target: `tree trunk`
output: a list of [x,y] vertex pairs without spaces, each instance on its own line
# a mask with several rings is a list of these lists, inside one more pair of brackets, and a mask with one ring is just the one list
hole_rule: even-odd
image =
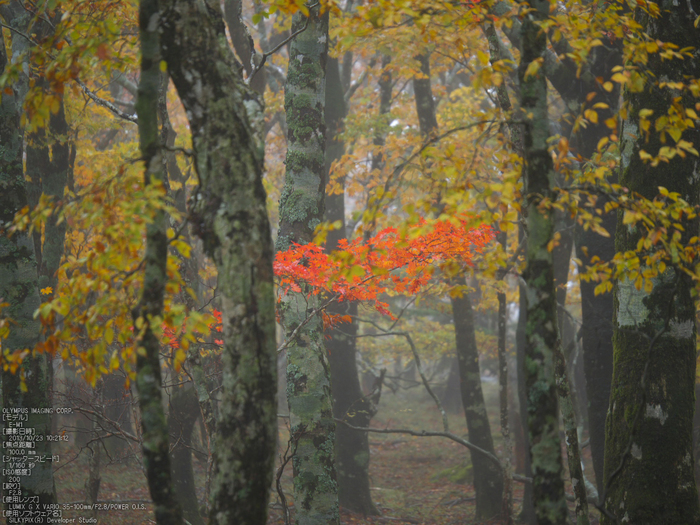
[[[511,525],[513,521],[512,502],[512,442],[510,433],[509,414],[508,375],[507,352],[507,313],[506,296],[505,292],[498,292],[497,297],[499,306],[498,313],[498,335],[499,383],[499,399],[501,432],[503,439],[503,457],[504,473],[503,480],[502,515],[507,525]],[[507,238],[505,233],[500,233],[499,241],[505,249]]]
[[[279,309],[286,338],[292,337],[292,332],[309,317],[313,317],[290,343],[287,350],[287,396],[290,412],[292,438],[297,446],[293,462],[296,523],[303,525],[339,523],[338,493],[334,453],[335,441],[328,359],[324,343],[321,317],[315,311],[320,301],[303,290],[299,293],[290,292],[283,298]],[[289,65],[285,90],[285,105],[288,129],[285,184],[280,200],[280,228],[276,246],[279,251],[288,249],[292,242],[307,244],[312,242],[314,229],[323,220],[326,181],[325,154],[326,140],[325,105],[326,64],[328,44],[328,12],[321,14],[318,6],[310,10],[309,19],[299,12],[293,16],[292,32],[307,28],[291,42]]]
[[[119,424],[122,429],[128,432],[133,432],[131,417],[131,398],[125,384],[125,376],[121,373],[113,373],[102,376],[100,380],[102,383],[100,395],[104,406],[104,413],[107,418]],[[127,455],[129,449],[123,438],[119,436],[112,436],[103,439],[104,446],[107,451],[109,456],[120,459]]]
[[[328,351],[332,389],[334,418],[347,420],[354,427],[369,427],[373,413],[371,405],[364,397],[360,385],[356,360],[357,304],[333,304],[327,310],[329,314],[350,315],[352,320],[335,328],[326,330],[326,347]],[[335,452],[339,502],[343,508],[365,515],[377,515],[378,511],[372,502],[369,479],[369,442],[367,433],[354,430],[342,424],[336,426]],[[344,143],[338,136],[342,129],[346,110],[337,59],[329,57],[327,64],[326,107],[325,118],[327,132],[325,172],[329,174],[332,163],[341,157],[344,151]],[[326,195],[326,219],[330,224],[340,220],[340,227],[328,233],[326,250],[331,251],[336,249],[340,240],[346,238],[344,196],[343,192]],[[339,185],[344,189],[344,176]]]
[[[142,432],[142,449],[149,490],[154,506],[155,522],[160,525],[178,525],[182,523],[182,512],[172,490],[167,426],[162,404],[162,386],[159,354],[160,342],[151,325],[159,322],[162,318],[165,287],[168,243],[166,233],[167,218],[164,211],[158,210],[146,228],[146,241],[144,279],[141,300],[132,313],[134,320],[134,332],[139,334],[139,351],[136,360],[136,385],[138,390]],[[157,19],[158,13],[157,0],[141,0],[139,11],[139,32],[141,48],[141,69],[136,106],[141,153],[145,166],[144,178],[146,184],[165,183],[158,126],[158,95],[161,78],[159,66],[159,43]]]
[[569,473],[576,503],[575,512],[577,525],[589,525],[587,492],[582,467],[578,435],[578,427],[576,419],[571,391],[571,384],[567,370],[567,364],[561,348],[555,348],[555,373],[557,390],[565,433]]
[[448,362],[449,364],[449,371],[444,390],[440,397],[440,401],[443,407],[448,413],[457,414],[461,413],[462,409],[462,404],[460,386],[460,372],[458,359],[455,357],[450,357]]
[[526,179],[528,243],[524,276],[527,286],[527,318],[525,364],[528,404],[528,423],[532,464],[535,511],[539,525],[562,524],[568,523],[568,511],[565,500],[559,435],[557,395],[554,377],[554,352],[559,344],[556,297],[554,283],[552,254],[548,247],[554,232],[553,211],[546,207],[540,208],[542,199],[553,199],[554,174],[552,160],[547,148],[549,129],[545,64],[540,62],[538,70],[526,73],[531,63],[542,60],[546,51],[546,37],[540,22],[548,17],[550,3],[532,0],[530,4],[532,11],[525,16],[521,30],[522,51],[519,71],[521,106],[525,120],[524,143],[524,174]]
[[[604,480],[605,422],[609,406],[612,375],[613,337],[613,293],[595,295],[594,290],[597,283],[580,280],[581,291],[583,364],[586,378],[586,389],[588,401],[588,422],[591,453],[598,493],[602,494],[604,490]],[[614,235],[617,220],[614,213],[606,213],[602,225],[611,235],[608,239],[590,230],[577,232],[577,254],[585,264],[591,257],[596,256],[603,261],[611,261],[615,253],[614,244]],[[578,252],[581,246],[588,247],[588,256]]]
[[[700,524],[700,512],[693,470],[692,429],[695,389],[696,343],[694,281],[678,266],[685,263],[684,256],[674,259],[671,252],[668,256],[666,271],[653,278],[651,290],[639,289],[628,279],[618,281],[615,285],[612,390],[606,430],[605,468],[606,489],[605,507],[617,520],[642,525],[656,523]],[[660,18],[653,18],[639,7],[635,16],[651,39],[675,44],[677,48],[694,48],[694,58],[663,58],[658,54],[650,54],[646,67],[650,71],[644,89],[638,92],[626,92],[627,115],[621,135],[622,185],[648,199],[656,198],[660,186],[677,193],[691,206],[699,205],[700,182],[697,176],[700,163],[695,155],[677,156],[655,167],[639,158],[641,149],[655,156],[668,141],[655,128],[653,121],[675,108],[694,107],[696,100],[689,92],[661,86],[657,82],[686,82],[690,78],[697,78],[700,40],[690,2],[668,2],[659,3]],[[616,248],[619,253],[636,249],[643,228],[631,224],[617,229]],[[685,246],[698,233],[698,220],[681,217],[668,235],[677,235]],[[638,128],[641,109],[653,110],[652,124],[646,134]],[[682,135],[682,139],[698,146],[700,142],[700,129],[690,126]],[[613,518],[605,518],[603,523],[614,523]],[[617,218],[620,225],[623,216],[621,211]]]
[[[460,298],[451,298],[453,317],[455,328],[455,339],[458,362],[462,401],[469,433],[469,441],[493,454],[494,447],[482,391],[472,307],[470,298],[466,295]],[[476,515],[478,519],[489,519],[501,513],[502,507],[503,481],[500,472],[491,461],[478,454],[471,454],[474,473],[474,486],[476,494]],[[421,55],[416,58],[420,62],[423,78],[413,78],[416,108],[422,135],[427,138],[439,131],[431,85],[429,55]],[[466,285],[463,277],[458,279],[459,284]]]
[[[586,393],[588,401],[588,423],[591,453],[599,495],[604,489],[605,420],[608,412],[612,376],[613,334],[613,293],[594,294],[595,282],[580,280],[581,293],[583,366],[586,380]],[[596,155],[598,142],[611,133],[605,122],[617,113],[620,99],[619,84],[613,82],[614,88],[609,93],[602,87],[604,82],[596,82],[592,89],[585,87],[579,91],[585,96],[592,92],[596,92],[596,97],[586,102],[582,99],[581,104],[596,104],[600,102],[607,104],[608,108],[597,108],[598,122],[589,124],[586,129],[580,129],[570,139],[573,151],[584,159],[590,159]],[[617,217],[615,212],[603,213],[601,225],[608,233],[608,238],[590,229],[584,230],[580,224],[576,226],[576,251],[585,266],[594,256],[603,261],[611,261],[615,253],[615,236]],[[614,67],[622,64],[622,39],[604,41],[604,45],[593,48],[589,62],[593,77],[608,80],[614,73]],[[608,200],[602,197],[598,199],[598,208],[603,209]],[[613,174],[609,182],[618,182]]]
[[171,467],[171,476],[175,493],[183,511],[183,517],[192,525],[204,525],[200,512],[192,464],[192,432],[200,413],[198,400],[193,385],[189,383],[181,387],[175,387],[170,397],[168,420],[168,430],[172,447],[170,451]]
[[[101,482],[100,470],[101,466],[101,459],[103,443],[103,439],[95,439],[87,447],[89,452],[88,467],[88,477],[85,483],[86,495],[85,501],[93,506],[92,514],[93,519],[97,514],[97,504]],[[104,405],[103,388],[103,378],[100,378],[92,392],[92,406],[98,406]],[[90,438],[98,438],[99,434],[100,424],[97,418],[93,417],[91,423]]]
[[[493,454],[494,448],[490,427],[481,386],[481,379],[472,305],[468,293],[461,297],[451,297],[451,301],[455,328],[455,341],[460,372],[462,402],[465,412],[469,441],[475,445]],[[500,471],[493,462],[481,454],[472,454],[471,457],[474,475],[474,486],[476,494],[476,515],[478,519],[490,519],[502,513],[503,479]],[[462,277],[459,284],[466,285]]]
[[[528,428],[527,388],[525,363],[527,314],[527,296],[526,287],[521,283],[519,287],[519,316],[516,329],[516,357],[518,380],[517,394],[519,406],[520,434],[516,435],[516,462],[518,450],[525,456],[521,460],[524,468],[522,473],[527,477],[532,478],[532,459],[530,453],[530,440]],[[533,488],[532,483],[526,483],[524,487],[522,508],[518,517],[518,522],[530,525],[535,525],[536,521]]]
[[[35,246],[30,236],[24,233],[17,233],[10,237],[0,229],[0,296],[8,306],[2,310],[2,316],[13,319],[12,331],[2,344],[2,351],[11,354],[16,351],[35,348],[40,341],[41,328],[40,321],[34,318],[34,313],[40,304]],[[23,130],[19,122],[28,79],[22,76],[11,88],[11,93],[4,92],[0,104],[0,143],[4,152],[0,159],[0,225],[11,225],[16,213],[28,204],[28,190],[23,170]],[[4,408],[51,408],[52,369],[51,362],[46,353],[26,357],[16,374],[2,370],[2,400]],[[52,461],[31,463],[31,475],[20,476],[21,498],[37,496],[39,505],[56,503]],[[17,1],[1,7],[5,23],[20,31],[26,31],[30,16]],[[51,419],[49,414],[28,414],[22,426],[35,429],[36,435],[45,436],[51,433]],[[24,38],[13,38],[12,56],[22,56],[29,44]],[[51,443],[45,438],[35,443],[36,455],[52,455]],[[4,72],[8,62],[8,55],[3,38],[0,34],[0,75]],[[27,510],[26,502],[14,508]],[[28,388],[21,388],[21,379],[26,380]],[[12,510],[14,504],[7,503],[4,510]]]
[[181,0],[161,0],[161,52],[188,115],[195,157],[194,164],[202,184],[190,215],[193,227],[203,241],[205,252],[213,259],[218,271],[218,291],[221,297],[224,346],[222,360],[224,372],[214,450],[216,457],[212,482],[210,524],[263,525],[267,522],[269,491],[272,481],[277,441],[276,358],[273,276],[273,253],[262,178],[264,149],[262,107],[257,95],[242,82],[237,63],[226,41],[225,27],[219,5]]

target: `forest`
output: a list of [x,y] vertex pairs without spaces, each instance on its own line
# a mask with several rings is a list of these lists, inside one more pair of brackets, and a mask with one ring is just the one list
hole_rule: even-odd
[[0,374],[2,405],[2,524],[71,523],[186,525],[495,524],[564,525],[700,525],[700,426],[697,304],[700,275],[700,0],[0,0]]

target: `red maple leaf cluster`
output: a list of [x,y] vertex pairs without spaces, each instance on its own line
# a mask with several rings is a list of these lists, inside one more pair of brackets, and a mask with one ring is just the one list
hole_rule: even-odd
[[286,251],[277,253],[274,265],[274,270],[284,294],[290,291],[312,294],[326,294],[338,301],[362,301],[370,304],[381,313],[391,316],[387,305],[378,298],[391,288],[398,294],[415,295],[427,284],[436,268],[449,262],[471,265],[473,257],[494,237],[493,228],[484,225],[470,229],[468,219],[437,221],[428,228],[425,221],[419,222],[416,227],[427,232],[412,238],[400,235],[396,228],[387,228],[368,240],[340,241],[338,249],[330,254],[326,253],[323,247],[315,244],[300,245],[295,244]]

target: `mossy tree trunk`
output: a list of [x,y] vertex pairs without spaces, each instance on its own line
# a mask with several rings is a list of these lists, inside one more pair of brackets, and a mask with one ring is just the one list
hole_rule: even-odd
[[190,2],[183,0],[161,0],[161,53],[187,113],[191,129],[196,168],[201,184],[190,214],[193,228],[203,241],[205,252],[213,259],[218,271],[218,289],[221,299],[224,347],[222,359],[224,371],[214,447],[216,458],[211,488],[210,524],[262,525],[266,523],[277,441],[276,356],[274,299],[272,262],[274,257],[262,178],[264,153],[262,104],[257,96],[243,81],[239,72],[241,68],[228,45],[220,5],[215,2]]
[[[540,22],[548,17],[550,3],[532,0],[529,4],[532,10],[525,15],[521,29],[521,58],[519,70],[521,108],[525,117],[524,130],[524,170],[526,191],[528,242],[524,277],[527,285],[527,315],[525,359],[528,417],[535,511],[539,525],[560,524],[568,523],[568,512],[565,499],[558,422],[558,409],[554,370],[555,364],[554,353],[559,344],[556,297],[554,283],[552,254],[548,247],[554,232],[554,213],[543,200],[553,198],[554,174],[552,160],[547,148],[549,128],[544,56],[546,49],[546,36]],[[539,69],[526,75],[529,66],[535,61],[539,61]]]
[[[334,454],[335,432],[332,410],[329,364],[324,341],[322,320],[314,311],[318,305],[318,299],[302,293],[289,293],[281,299],[280,312],[286,338],[309,316],[314,316],[289,345],[287,351],[287,395],[290,411],[292,439],[296,445],[296,453],[293,459],[295,509],[295,521],[301,525],[339,524],[338,492]],[[285,89],[285,106],[288,128],[285,184],[280,200],[280,227],[277,242],[277,250],[285,250],[293,243],[306,244],[312,241],[314,229],[324,219],[324,201],[326,182],[325,153],[326,144],[325,101],[326,67],[328,43],[328,12],[320,14],[318,6],[310,10],[309,18],[298,12],[292,19],[292,32],[307,28],[291,42],[289,64]]]
[[[516,365],[518,378],[517,387],[517,393],[519,408],[519,432],[515,432],[516,436],[515,443],[515,456],[516,462],[521,463],[523,474],[527,477],[532,477],[532,464],[530,452],[530,441],[527,423],[528,419],[527,400],[527,391],[525,361],[527,315],[527,298],[526,287],[520,282],[519,287],[519,314],[516,329]],[[523,504],[517,521],[530,525],[534,525],[536,521],[534,506],[533,488],[531,483],[526,483],[523,492]],[[524,236],[524,231],[520,231],[521,242]]]
[[[167,218],[165,212],[158,210],[146,228],[146,241],[143,290],[140,302],[133,310],[135,332],[139,334],[136,379],[141,417],[143,458],[149,490],[154,506],[155,522],[160,525],[177,525],[183,523],[181,509],[173,491],[171,481],[168,430],[162,403],[162,386],[159,354],[160,342],[152,326],[158,326],[162,318],[165,288],[168,241],[166,234]],[[166,182],[163,170],[157,112],[159,87],[161,78],[159,66],[158,7],[157,0],[141,0],[139,7],[139,30],[141,53],[141,68],[136,107],[137,112],[141,155],[145,165],[144,179],[146,185]]]
[[[606,431],[605,467],[606,491],[605,507],[618,521],[639,525],[665,523],[700,524],[700,512],[693,470],[692,427],[695,387],[696,342],[694,284],[688,276],[668,262],[669,268],[653,280],[652,291],[638,290],[630,280],[618,281],[615,288],[613,379]],[[691,2],[668,1],[659,2],[660,18],[652,18],[641,8],[634,14],[651,39],[672,43],[679,48],[694,48],[693,57],[669,59],[651,53],[647,66],[650,73],[643,91],[625,93],[627,116],[622,129],[622,167],[621,184],[649,199],[656,197],[660,186],[677,193],[691,205],[699,205],[700,177],[700,162],[695,155],[678,156],[655,167],[639,158],[641,149],[655,156],[661,147],[670,145],[668,134],[664,141],[652,123],[649,133],[640,132],[638,125],[641,110],[653,110],[652,120],[668,114],[670,108],[693,108],[697,100],[688,92],[659,86],[657,82],[686,82],[700,73],[700,34],[694,24],[697,15],[690,9]],[[635,250],[641,233],[635,225],[617,228],[616,251]],[[698,221],[681,217],[676,232],[684,244],[698,234]],[[684,130],[682,138],[697,147],[700,143],[700,131],[697,126]],[[603,523],[614,523],[614,519],[605,519]]]
[[[1,314],[14,320],[11,333],[2,343],[2,351],[11,353],[17,350],[32,349],[40,342],[41,324],[33,315],[40,303],[38,280],[39,274],[34,244],[30,235],[19,233],[10,237],[5,231],[11,224],[16,213],[29,203],[27,185],[23,168],[23,131],[20,120],[28,79],[23,74],[14,85],[10,86],[11,92],[4,92],[0,104],[0,143],[2,151],[0,158],[0,296],[8,305]],[[16,375],[2,371],[2,395],[3,407],[24,408],[51,408],[52,369],[49,357],[43,353],[26,359]],[[56,503],[52,461],[34,463],[29,476],[20,476],[21,497],[38,496],[40,505]],[[26,31],[31,15],[16,1],[0,7],[4,23],[19,31]],[[51,420],[48,414],[29,414],[23,426],[35,429],[36,434],[44,436],[51,433]],[[11,56],[22,57],[29,45],[25,38],[13,38]],[[9,64],[8,51],[0,34],[0,75]],[[36,443],[36,455],[51,455],[51,443],[46,438]],[[21,389],[21,374],[26,381],[28,389]]]
[[[335,418],[345,420],[351,425],[357,427],[368,427],[374,412],[371,402],[364,397],[360,384],[356,362],[357,303],[335,303],[328,308],[328,314],[350,315],[352,320],[337,327],[326,330],[326,347],[328,351],[332,388],[333,414]],[[367,433],[355,430],[341,424],[336,426],[335,453],[339,503],[343,508],[365,515],[377,515],[378,511],[372,502],[369,479],[369,442]],[[331,163],[341,158],[344,151],[344,141],[338,136],[342,132],[343,120],[346,115],[346,108],[337,59],[329,57],[327,64],[326,105],[325,118],[327,133],[325,161],[326,174],[330,174]],[[340,227],[328,233],[327,250],[331,251],[337,248],[339,241],[346,238],[344,178],[339,181],[342,191],[326,195],[326,219],[330,224],[340,220]]]

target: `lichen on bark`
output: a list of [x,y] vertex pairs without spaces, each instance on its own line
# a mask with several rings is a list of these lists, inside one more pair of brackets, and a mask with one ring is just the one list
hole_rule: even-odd
[[[279,311],[286,338],[310,316],[314,316],[287,346],[287,377],[292,439],[297,446],[293,461],[296,522],[301,525],[339,524],[338,492],[334,453],[334,436],[335,424],[332,413],[329,363],[323,339],[323,328],[320,316],[315,312],[320,300],[303,289],[300,293],[290,292],[281,298]],[[328,42],[328,12],[320,14],[320,7],[310,9],[309,18],[300,13],[295,14],[292,21],[292,32],[307,27],[291,43],[289,65],[285,90],[285,105],[288,129],[288,147],[284,188],[280,201],[280,228],[276,246],[278,250],[285,250],[293,243],[306,244],[312,241],[314,229],[323,219],[326,180],[325,159],[325,91]]]
[[[693,470],[692,428],[695,394],[696,337],[694,285],[689,276],[669,260],[667,270],[653,279],[651,291],[637,290],[628,280],[616,283],[614,292],[613,379],[606,431],[605,468],[605,508],[615,519],[604,517],[603,523],[627,522],[642,525],[657,523],[700,524],[700,512]],[[637,123],[641,109],[651,109],[655,119],[666,114],[673,103],[692,108],[696,101],[690,94],[656,84],[655,79],[671,82],[685,82],[689,78],[697,78],[700,40],[689,3],[665,1],[659,4],[660,16],[654,19],[641,8],[634,14],[651,38],[671,43],[680,48],[694,48],[694,57],[681,60],[663,58],[657,54],[650,55],[646,66],[651,74],[642,91],[625,93],[627,116],[622,128],[622,185],[648,199],[656,198],[660,186],[679,194],[691,205],[698,206],[700,186],[699,163],[697,156],[676,157],[655,167],[642,160],[639,153],[643,149],[654,156],[665,143],[653,126],[648,134],[640,133]],[[625,225],[616,229],[616,251],[635,250],[641,235],[641,229]],[[698,219],[683,217],[678,220],[682,229],[681,242],[686,243],[698,233]],[[696,126],[683,131],[682,138],[697,146],[700,142],[700,132]]]
[[[163,210],[157,210],[146,228],[146,246],[144,260],[144,278],[142,295],[139,303],[132,313],[135,332],[139,334],[139,349],[136,360],[136,384],[139,395],[139,405],[141,418],[143,459],[149,490],[154,506],[155,521],[159,525],[178,525],[183,523],[182,512],[173,490],[171,478],[168,431],[166,419],[162,404],[162,386],[160,364],[160,342],[151,325],[162,319],[166,278],[167,247],[166,226],[167,218]],[[165,179],[162,162],[157,112],[160,81],[158,24],[154,22],[158,16],[158,0],[141,0],[139,6],[139,30],[141,53],[141,69],[136,106],[138,121],[140,148],[145,165],[144,185],[163,183]]]
[[190,220],[197,235],[202,238],[206,254],[213,259],[218,271],[218,290],[221,300],[224,346],[222,358],[223,375],[214,451],[216,455],[211,491],[210,524],[266,524],[277,440],[276,356],[273,275],[273,250],[262,177],[264,156],[262,104],[257,94],[246,85],[240,75],[241,69],[228,45],[220,5],[213,2],[190,2],[182,0],[161,0],[161,52],[189,119],[195,157],[194,163],[201,183],[191,205]]
[[[549,3],[535,0],[528,3],[532,10],[525,15],[521,29],[522,46],[519,72],[521,105],[525,122],[524,129],[524,172],[527,191],[527,219],[528,241],[524,276],[527,292],[527,314],[525,360],[528,419],[535,511],[539,525],[558,524],[562,525],[568,522],[568,512],[564,495],[556,387],[554,379],[555,360],[554,352],[559,344],[556,297],[555,293],[552,254],[548,247],[554,232],[554,213],[544,200],[553,198],[554,173],[552,160],[547,147],[549,134],[545,55],[547,49],[545,32],[540,23],[549,15]],[[529,65],[538,60],[541,64],[536,71],[528,71]]]

